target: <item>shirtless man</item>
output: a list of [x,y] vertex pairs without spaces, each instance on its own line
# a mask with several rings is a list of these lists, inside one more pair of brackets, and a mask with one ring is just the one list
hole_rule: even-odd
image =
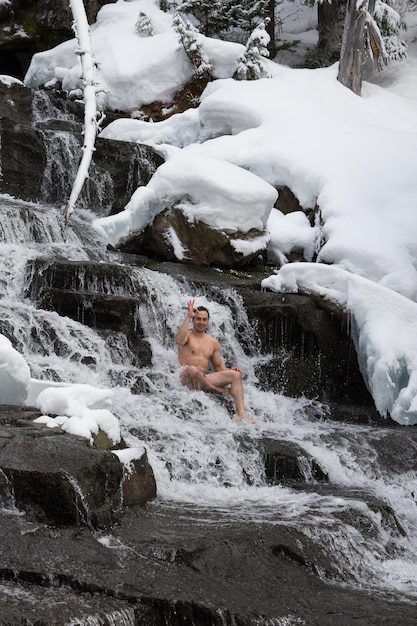
[[[182,367],[180,377],[181,383],[192,389],[211,390],[220,393],[229,394],[234,400],[236,407],[235,419],[255,423],[247,414],[244,405],[244,396],[241,372],[237,367],[229,369],[225,367],[221,356],[219,342],[206,333],[209,321],[209,311],[204,307],[195,307],[194,300],[189,300],[188,305],[188,310],[186,318],[180,327],[176,336],[176,342],[178,346],[178,352],[179,362]],[[215,371],[208,373],[210,363]],[[190,319],[193,326],[190,331],[189,326]]]

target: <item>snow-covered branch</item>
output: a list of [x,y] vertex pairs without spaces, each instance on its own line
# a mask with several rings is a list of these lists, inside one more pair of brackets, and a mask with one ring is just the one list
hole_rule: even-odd
[[383,38],[381,33],[375,21],[369,12],[366,13],[366,24],[368,39],[368,46],[369,54],[377,66],[387,65],[388,61],[388,57]]
[[173,28],[177,33],[180,41],[183,46],[186,53],[193,65],[195,74],[197,78],[202,79],[206,78],[209,79],[213,70],[213,67],[203,49],[201,42],[200,34],[198,32],[192,25],[189,20],[184,20],[178,12],[174,15],[173,22]]
[[75,204],[80,194],[85,181],[88,177],[88,172],[94,148],[95,140],[99,124],[96,101],[95,65],[91,48],[90,32],[84,5],[82,0],[69,0],[74,20],[73,27],[79,46],[77,52],[80,56],[82,71],[84,102],[84,133],[83,152],[82,156],[73,185],[70,196],[64,211],[64,217],[66,223],[74,209]]

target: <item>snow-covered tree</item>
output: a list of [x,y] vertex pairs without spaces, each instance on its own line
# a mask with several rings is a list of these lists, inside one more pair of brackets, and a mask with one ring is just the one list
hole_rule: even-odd
[[153,27],[150,18],[144,12],[140,12],[137,19],[135,26],[136,31],[139,36],[145,37],[149,37],[154,35]]
[[239,2],[232,2],[229,14],[230,16],[231,25],[249,33],[253,31],[256,27],[260,20],[264,20],[266,25],[268,18],[270,0],[242,0]]
[[207,0],[185,0],[178,6],[182,13],[190,14],[195,17],[199,24],[200,31],[207,36],[219,35],[231,28],[238,28],[247,32],[251,32],[259,20],[267,17],[269,0],[219,0],[215,2]]
[[233,78],[239,80],[256,80],[261,78],[265,78],[270,76],[268,71],[265,66],[264,58],[270,56],[267,47],[270,39],[269,35],[266,31],[266,26],[265,22],[260,22],[250,35],[247,42],[245,51],[237,58],[237,67]]
[[197,78],[209,78],[213,70],[213,67],[203,49],[199,32],[195,29],[189,20],[184,20],[179,13],[175,13],[173,20],[173,28],[177,33],[180,41],[183,46],[186,53],[193,65],[195,74]]
[[376,0],[373,17],[378,27],[385,46],[386,53],[389,60],[402,60],[406,58],[407,54],[407,46],[401,35],[401,30],[404,28],[400,14],[391,6],[390,2],[384,2],[381,0]]

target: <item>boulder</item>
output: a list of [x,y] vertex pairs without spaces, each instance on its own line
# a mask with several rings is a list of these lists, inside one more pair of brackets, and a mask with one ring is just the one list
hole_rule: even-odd
[[299,445],[293,442],[284,440],[271,440],[265,439],[261,441],[261,450],[265,465],[265,475],[266,479],[269,484],[291,483],[296,482],[302,483],[307,482],[320,482],[329,480],[327,474],[315,459]]
[[146,451],[145,450],[141,457],[130,462],[129,466],[124,468],[124,474],[122,488],[123,504],[127,506],[143,505],[156,497],[156,484],[154,474],[152,468],[149,463]]
[[123,473],[121,464],[112,453],[91,449],[86,440],[64,434],[60,431],[33,428],[33,426],[17,428],[11,437],[0,437],[0,468],[10,483],[17,507],[25,510],[30,519],[59,526],[86,524],[94,528],[110,528],[121,516],[121,484]]
[[[86,439],[64,433],[61,429],[50,429],[32,422],[33,418],[40,415],[33,409],[19,410],[2,406],[2,425],[0,429],[0,501],[3,505],[13,503],[19,508],[24,510],[29,520],[60,526],[85,525],[92,529],[108,529],[121,519],[123,505],[144,504],[156,496],[155,480],[145,452],[135,461],[130,478],[126,474],[125,468],[113,452],[100,450],[91,447]],[[123,480],[127,480],[125,498]]]
[[142,232],[132,234],[118,245],[119,249],[130,253],[147,255],[152,258],[167,261],[180,261],[184,263],[191,263],[202,266],[212,266],[230,268],[241,268],[257,261],[264,251],[266,244],[266,239],[263,232],[253,229],[247,233],[240,232],[229,234],[223,231],[215,229],[200,221],[190,221],[178,207],[174,206],[164,210],[156,216],[152,224],[144,228]]

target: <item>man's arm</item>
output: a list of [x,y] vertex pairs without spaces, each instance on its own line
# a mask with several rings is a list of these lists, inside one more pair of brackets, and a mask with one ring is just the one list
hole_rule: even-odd
[[211,358],[211,362],[214,370],[217,371],[222,371],[227,369],[223,362],[221,355],[219,342],[217,340],[213,340],[215,341],[214,349]]
[[177,333],[175,338],[176,342],[179,346],[183,346],[187,343],[188,339],[189,324],[190,320],[194,318],[196,314],[196,310],[194,306],[194,300],[190,300],[188,303],[188,310],[187,315],[180,327]]

